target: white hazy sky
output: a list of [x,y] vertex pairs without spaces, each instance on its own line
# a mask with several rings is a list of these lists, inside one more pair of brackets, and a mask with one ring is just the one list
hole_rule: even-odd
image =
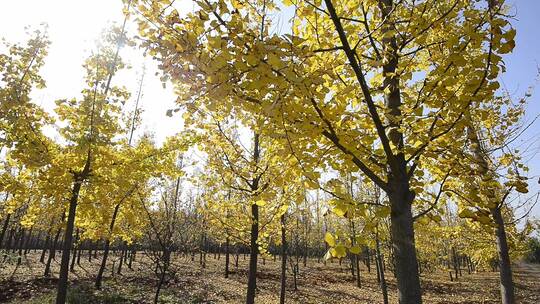
[[[2,8],[0,12],[0,36],[11,42],[22,42],[30,36],[25,35],[25,27],[38,28],[41,23],[47,23],[49,37],[52,43],[41,74],[46,81],[47,88],[35,91],[33,96],[35,101],[50,111],[54,106],[54,101],[58,99],[77,97],[84,86],[82,79],[85,74],[81,64],[95,48],[96,42],[102,30],[108,28],[114,23],[121,25],[124,17],[122,13],[122,1],[118,0],[23,0],[11,1],[1,0]],[[166,136],[172,135],[180,130],[182,125],[180,115],[170,118],[165,115],[167,109],[174,107],[175,98],[170,85],[164,90],[158,76],[154,75],[157,71],[157,65],[152,59],[143,57],[141,50],[135,50],[124,48],[120,54],[133,68],[113,76],[113,82],[120,85],[125,85],[132,94],[132,102],[136,97],[143,64],[147,71],[144,82],[140,104],[144,112],[142,113],[143,126],[138,130],[138,134],[148,131],[154,133],[157,141],[161,143]],[[134,102],[126,104],[128,110],[133,110]],[[132,30],[135,25],[131,24]]]

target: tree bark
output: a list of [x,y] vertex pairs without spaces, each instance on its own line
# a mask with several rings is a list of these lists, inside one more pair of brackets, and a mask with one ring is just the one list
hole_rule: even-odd
[[[77,251],[75,249],[75,245],[73,249],[74,251],[74,253],[71,261],[70,270],[72,273],[74,270],[77,254]],[[77,229],[76,233],[75,242],[78,242],[79,236],[79,229]]]
[[[392,18],[387,18],[394,9],[394,0],[380,0],[379,5],[382,20],[386,20],[380,28],[383,36],[381,40],[382,50],[384,99],[386,108],[385,115],[387,121],[384,124],[380,117],[362,69],[355,52],[348,41],[348,37],[334,6],[332,0],[324,0],[329,15],[333,22],[341,42],[342,48],[359,83],[371,117],[376,127],[378,136],[381,140],[388,164],[387,183],[360,164],[360,169],[369,175],[370,179],[384,187],[389,197],[391,210],[391,232],[396,261],[396,272],[399,300],[400,304],[422,304],[421,290],[414,239],[414,232],[411,205],[414,198],[414,193],[410,191],[408,166],[403,152],[404,144],[404,137],[400,131],[401,121],[394,119],[401,116],[401,98],[399,77],[396,72],[399,64],[398,49],[394,26]],[[339,146],[339,138],[332,138],[335,134],[328,133],[327,137]],[[391,144],[397,148],[397,154],[392,150]]]
[[45,242],[43,246],[42,252],[40,258],[40,262],[43,263],[44,263],[44,261],[45,255],[50,244],[51,239],[50,232],[51,232],[49,228]]
[[[2,248],[3,242],[4,237],[10,222],[11,215],[12,214],[8,213],[5,220],[4,219],[4,224],[0,233],[0,248]],[[7,246],[6,247],[7,249]]]
[[491,211],[496,224],[496,241],[499,259],[500,292],[502,304],[514,304],[515,302],[514,289],[510,259],[506,233],[500,207],[491,209]]
[[[489,198],[497,205],[493,208],[490,208],[490,212],[496,225],[495,235],[496,239],[499,262],[500,289],[501,297],[502,304],[515,304],[515,299],[512,275],[511,264],[510,260],[506,233],[504,225],[504,220],[501,211],[505,203],[506,195],[501,195],[500,189],[490,189],[493,195],[494,196]],[[481,144],[476,130],[475,130],[473,125],[469,125],[468,130],[468,137],[474,145],[473,148],[474,155],[479,165],[479,173],[483,179],[486,178],[495,179],[491,173],[487,157],[483,150],[481,148]]]
[[249,263],[248,286],[247,291],[246,304],[254,304],[255,301],[256,283],[257,261],[258,257],[258,244],[257,244],[259,228],[258,222],[259,218],[258,209],[259,206],[257,204],[253,203],[251,207],[252,224],[251,225],[250,250]]
[[77,174],[74,178],[74,183],[72,193],[70,200],[66,229],[64,236],[63,249],[60,269],[60,273],[57,290],[56,304],[65,304],[66,300],[68,279],[70,253],[73,240],[73,234],[75,219],[75,215],[80,191],[82,184],[89,172],[90,160],[90,154],[88,154],[87,161],[81,175]]
[[422,302],[417,260],[415,246],[414,232],[411,205],[413,195],[408,188],[408,184],[397,191],[389,194],[390,203],[392,207],[391,212],[391,232],[395,261],[395,273],[397,280],[399,300],[399,304],[419,304]]
[[225,247],[225,278],[227,278],[229,277],[229,273],[230,255],[229,244],[230,242],[229,237],[226,238]]
[[383,296],[383,302],[384,304],[388,304],[388,297],[387,286],[384,274],[383,263],[383,257],[380,251],[380,245],[378,236],[378,232],[377,231],[376,242],[376,262],[378,278]]
[[132,269],[132,263],[135,259],[136,250],[133,248],[130,255],[128,263],[128,268],[131,269]]
[[111,234],[114,228],[115,223],[120,206],[120,204],[117,204],[114,209],[109,228],[109,235],[107,239],[105,240],[104,251],[101,263],[100,268],[96,277],[95,284],[96,289],[100,289],[102,285],[102,281],[104,272],[105,270],[108,257],[110,248],[110,242]]
[[154,298],[154,304],[157,304],[159,299],[159,295],[162,287],[164,283],[166,274],[167,273],[170,261],[170,251],[166,249],[166,250],[163,251],[163,256],[162,258],[163,262],[163,266],[161,275],[158,284]]
[[[25,241],[25,230],[21,228],[21,235],[18,244],[18,251],[17,266],[21,266],[20,265],[22,262],[23,249]],[[30,235],[26,236],[29,237],[30,237]]]
[[120,251],[120,257],[119,264],[117,270],[117,274],[121,274],[122,267],[125,257],[125,250],[123,248],[124,245],[121,245],[122,247]]
[[458,279],[459,270],[458,267],[458,260],[456,252],[455,247],[453,247],[451,248],[452,252],[452,261],[455,274],[456,282]]
[[[52,260],[55,258],[57,245],[58,241],[59,238],[61,233],[61,229],[59,229],[56,234],[53,242],[52,242],[47,261],[45,269],[44,276],[48,277],[50,274],[50,269]],[[62,216],[62,221],[64,217],[65,216]]]
[[281,253],[281,272],[280,295],[280,304],[284,304],[285,302],[286,290],[286,274],[287,252],[287,248],[286,229],[285,214],[281,215],[281,240],[282,244]]

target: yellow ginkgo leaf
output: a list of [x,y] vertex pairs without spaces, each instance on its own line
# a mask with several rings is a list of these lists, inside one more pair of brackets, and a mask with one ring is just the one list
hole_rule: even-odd
[[326,242],[330,247],[334,247],[335,245],[335,239],[333,235],[327,232],[328,233],[326,233],[324,238]]

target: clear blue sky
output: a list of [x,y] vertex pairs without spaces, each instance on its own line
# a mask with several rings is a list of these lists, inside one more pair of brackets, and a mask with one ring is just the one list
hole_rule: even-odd
[[[511,5],[510,13],[516,16],[512,23],[517,32],[516,37],[516,46],[512,54],[505,56],[504,60],[506,64],[507,71],[502,77],[502,81],[509,92],[514,93],[516,98],[522,96],[531,84],[536,86],[531,97],[527,108],[525,121],[529,121],[540,113],[540,83],[537,78],[538,70],[540,67],[540,0],[510,0],[506,3]],[[540,189],[538,182],[540,175],[540,121],[536,121],[523,135],[522,138],[516,145],[520,150],[524,152],[524,157],[530,169],[529,175],[534,177],[529,186],[530,194],[537,193]],[[537,205],[532,212],[535,217],[540,219],[540,205]]]

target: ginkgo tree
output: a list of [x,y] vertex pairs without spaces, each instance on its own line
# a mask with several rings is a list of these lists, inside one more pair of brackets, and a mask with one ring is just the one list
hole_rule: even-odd
[[[306,167],[310,167],[321,158],[335,169],[347,172],[361,172],[387,193],[390,211],[392,240],[395,249],[396,269],[400,303],[422,303],[414,239],[413,210],[417,186],[423,184],[424,164],[437,165],[437,152],[455,144],[454,138],[461,138],[465,132],[464,116],[468,108],[489,102],[499,87],[497,76],[501,73],[502,55],[511,51],[514,45],[515,31],[510,26],[503,1],[484,2],[474,1],[403,1],[383,0],[349,1],[253,1],[199,0],[191,13],[179,13],[169,1],[135,1],[136,12],[140,15],[140,30],[155,57],[161,61],[163,70],[178,86],[180,95],[190,97],[203,95],[213,97],[206,100],[210,109],[242,110],[265,115],[276,132],[290,131],[289,141]],[[274,14],[282,3],[294,10],[290,33],[279,34],[272,30],[270,14]]]
[[[69,192],[66,209],[66,227],[64,235],[62,260],[58,288],[57,303],[65,303],[69,260],[72,243],[77,208],[81,197],[81,209],[106,199],[107,189],[105,188],[106,176],[114,162],[115,137],[121,130],[118,119],[120,114],[120,102],[130,97],[128,92],[121,88],[111,85],[110,80],[113,74],[123,66],[113,48],[104,45],[98,52],[88,58],[84,65],[86,72],[86,88],[82,90],[82,99],[58,100],[55,111],[60,122],[65,125],[57,130],[67,144],[55,146],[55,157],[51,165],[44,173],[48,178],[55,179],[58,187],[53,189],[58,193],[55,197],[63,197]],[[65,199],[60,199],[56,203],[65,204]],[[95,188],[89,187],[93,184],[97,184]]]
[[[207,193],[205,204],[202,208],[202,212],[208,215],[210,221],[214,228],[219,227],[226,232],[227,240],[232,238],[235,242],[249,244],[250,252],[250,257],[247,296],[246,303],[253,303],[255,298],[257,264],[258,254],[267,252],[269,232],[279,222],[280,216],[286,205],[282,200],[276,199],[280,188],[284,187],[289,182],[294,182],[298,172],[295,168],[285,168],[279,153],[287,150],[271,137],[267,136],[261,123],[253,125],[258,131],[253,132],[231,117],[225,117],[220,120],[215,116],[206,114],[203,108],[194,113],[199,119],[187,120],[191,127],[199,133],[198,149],[206,154],[206,172],[201,176],[203,184],[211,190]],[[252,120],[245,121],[253,124]]]
[[[516,231],[513,207],[508,203],[510,195],[514,192],[518,194],[528,192],[528,186],[526,174],[528,168],[522,163],[519,151],[509,148],[509,143],[518,137],[523,127],[520,122],[524,112],[525,97],[515,105],[509,96],[501,96],[493,99],[490,103],[474,107],[466,114],[468,149],[462,154],[470,168],[461,167],[461,176],[452,193],[457,194],[457,199],[459,203],[459,216],[473,220],[494,229],[494,234],[497,245],[498,262],[500,269],[501,297],[503,303],[515,303],[507,230]],[[485,118],[482,120],[472,119],[475,115]]]
[[52,122],[49,116],[42,108],[32,102],[30,94],[33,90],[45,87],[45,82],[39,73],[47,53],[50,42],[45,29],[34,31],[30,39],[24,44],[11,44],[7,43],[2,47],[8,50],[5,54],[0,54],[0,151],[12,150],[12,156],[17,158],[24,162],[25,166],[38,167],[46,163],[48,139],[42,134],[42,125]]

